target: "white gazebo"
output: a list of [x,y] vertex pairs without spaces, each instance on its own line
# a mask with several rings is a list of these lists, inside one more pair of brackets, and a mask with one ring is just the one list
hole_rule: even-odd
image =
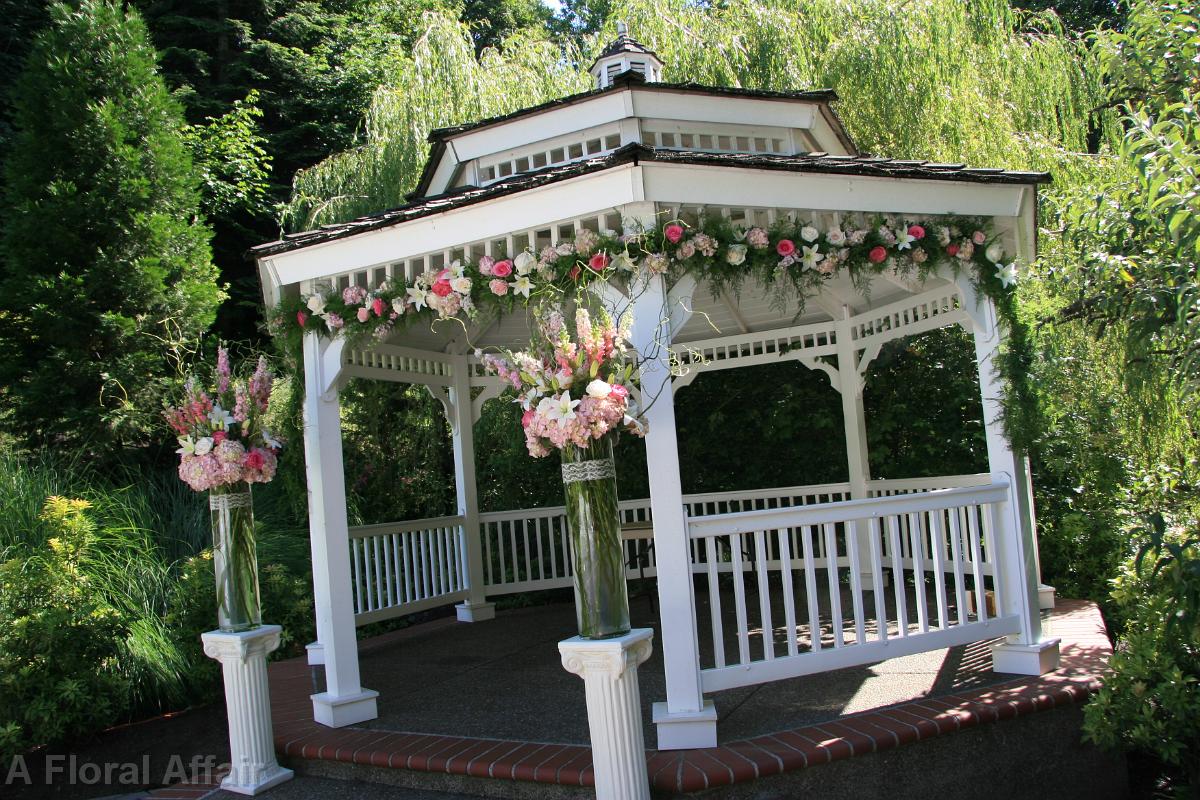
[[[646,414],[650,498],[622,500],[624,520],[654,539],[648,575],[656,576],[667,689],[654,714],[660,750],[715,745],[718,716],[705,694],[1004,636],[992,653],[997,671],[1039,674],[1057,666],[1057,641],[1042,636],[1040,593],[1029,468],[1002,433],[995,358],[1004,336],[992,302],[964,275],[944,270],[921,282],[886,271],[865,290],[841,275],[827,279],[802,308],[780,308],[771,286],[748,281],[735,297],[686,278],[673,283],[655,274],[633,300],[614,284],[605,286],[609,302],[631,305],[635,346],[652,358],[642,374],[643,391],[658,398]],[[592,66],[596,89],[483,122],[434,131],[432,152],[411,204],[388,211],[255,247],[267,307],[286,297],[381,283],[404,284],[455,261],[536,251],[587,230],[600,231],[715,214],[749,228],[787,218],[823,229],[885,214],[936,225],[945,214],[988,218],[1009,252],[1027,264],[1034,258],[1037,188],[1047,175],[860,155],[834,113],[832,91],[770,92],[660,82],[659,58],[623,33]],[[312,697],[315,720],[335,727],[375,718],[377,694],[360,684],[355,626],[453,603],[463,623],[492,619],[495,596],[571,585],[569,545],[562,507],[479,513],[472,423],[504,387],[473,356],[476,347],[519,346],[530,337],[525,314],[484,315],[466,324],[412,323],[378,343],[348,346],[346,338],[307,332],[304,340],[305,432],[317,637],[309,659],[325,665],[326,690]],[[687,496],[681,490],[673,395],[702,372],[793,360],[826,373],[843,400],[849,480],[845,483]],[[866,368],[889,341],[955,324],[974,334],[989,465],[988,473],[912,480],[872,480],[867,463],[863,393]],[[453,516],[350,528],[347,523],[338,389],[349,378],[423,384],[444,404],[453,432],[458,513]]]

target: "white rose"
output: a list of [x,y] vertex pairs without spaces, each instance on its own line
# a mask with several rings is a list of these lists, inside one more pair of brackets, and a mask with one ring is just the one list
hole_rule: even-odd
[[555,249],[559,256],[567,256],[572,254],[575,250],[574,244],[571,242],[562,242]]
[[455,277],[450,282],[451,288],[456,292],[462,294],[466,294],[470,292],[472,284],[470,279],[466,277]]
[[602,399],[606,397],[612,392],[612,386],[602,379],[597,378],[593,380],[587,385],[586,390],[587,395],[596,399]]
[[196,442],[194,450],[195,454],[201,456],[209,454],[212,450],[214,445],[214,440],[210,437],[203,437]]
[[402,315],[406,312],[407,304],[405,298],[399,297],[393,299],[391,304],[393,312],[398,315]]
[[1002,246],[999,242],[995,242],[988,246],[985,252],[985,254],[989,261],[998,264],[1004,259],[1004,250]]
[[819,232],[814,226],[804,226],[800,232],[800,237],[805,241],[812,243],[819,237]]
[[741,265],[745,261],[747,253],[747,246],[742,244],[735,244],[729,246],[726,253],[726,262],[733,266]]
[[526,275],[532,270],[536,263],[535,257],[527,251],[523,251],[514,258],[513,263],[516,270],[519,275]]
[[307,301],[307,306],[312,313],[318,315],[323,314],[326,306],[326,299],[322,294],[318,293],[310,296]]
[[826,238],[828,243],[835,246],[839,246],[845,243],[846,239],[845,233],[839,228],[832,228],[827,233]]

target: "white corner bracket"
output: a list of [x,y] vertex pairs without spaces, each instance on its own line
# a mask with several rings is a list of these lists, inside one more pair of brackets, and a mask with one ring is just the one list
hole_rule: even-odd
[[632,630],[623,636],[600,640],[585,639],[577,636],[560,642],[559,646],[563,667],[584,680],[597,800],[650,800],[649,783],[644,742],[637,668],[651,655],[653,630],[645,628]]
[[993,672],[1036,676],[1050,672],[1058,668],[1060,655],[1060,639],[1047,639],[1034,645],[1023,645],[1006,642],[992,646]]
[[221,663],[222,667],[229,725],[231,772],[222,780],[221,789],[243,795],[256,795],[293,778],[293,772],[277,764],[274,747],[266,656],[279,647],[281,627],[277,625],[264,625],[250,631],[235,633],[214,631],[201,634],[205,654]]

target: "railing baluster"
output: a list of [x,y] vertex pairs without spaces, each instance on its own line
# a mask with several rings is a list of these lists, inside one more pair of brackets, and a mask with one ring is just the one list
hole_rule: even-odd
[[945,586],[945,567],[944,563],[945,539],[944,512],[941,508],[927,512],[930,523],[929,537],[933,558],[934,569],[933,574],[936,600],[938,612],[939,628],[946,629],[949,625],[946,593]]
[[353,572],[355,597],[355,607],[357,613],[362,613],[367,610],[364,605],[362,590],[363,572],[363,567],[361,551],[364,548],[362,540],[355,540],[351,542],[356,568]]
[[432,558],[428,531],[420,531],[419,538],[421,546],[422,562],[422,579],[423,593],[422,600],[431,597],[433,593],[433,589],[431,567]]
[[383,585],[381,563],[381,546],[380,537],[376,536],[372,538],[373,563],[375,580],[375,589],[374,593],[375,609],[381,608],[384,604],[383,597],[384,586]]
[[510,523],[508,540],[509,544],[513,577],[513,582],[521,582],[520,571],[520,558],[518,550],[518,544],[517,521],[515,520]]
[[919,540],[925,536],[922,525],[923,514],[911,513],[907,515],[909,530],[909,539],[911,548],[914,579],[915,599],[918,621],[918,628],[921,633],[929,632],[928,610],[927,597],[925,583],[925,572],[923,554],[925,545]]
[[997,558],[996,537],[1002,533],[1003,529],[999,523],[1000,505],[996,503],[989,503],[981,515],[985,534],[984,542],[991,568],[995,608],[998,615],[1002,614],[1007,607],[1004,603],[1008,600],[1004,595],[1003,581],[999,573],[1000,564]]
[[533,520],[536,543],[537,554],[538,574],[539,580],[545,580],[545,563],[543,551],[542,532],[544,517],[538,517]]
[[986,585],[983,578],[978,525],[978,517],[983,508],[979,506],[973,505],[968,507],[968,529],[972,559],[972,568],[974,583],[974,593],[977,619],[984,622],[988,620],[986,589]]
[[810,652],[819,652],[822,648],[822,631],[819,612],[817,589],[817,582],[813,542],[814,531],[812,526],[803,526],[801,532],[805,577],[810,643]]
[[558,555],[561,539],[557,527],[554,523],[554,518],[546,517],[549,540],[549,546],[551,565],[551,571],[552,577],[556,578],[563,577],[559,575],[558,561]]
[[525,580],[530,581],[533,579],[532,558],[528,528],[526,519],[521,519],[521,525],[524,548]]
[[964,510],[960,507],[950,509],[949,514],[951,550],[955,580],[955,593],[958,625],[967,623],[966,598],[962,557],[962,532],[961,515]]
[[387,534],[381,535],[385,577],[386,603],[388,607],[396,605],[395,600],[392,570],[392,555],[389,551],[392,540],[392,536]]
[[512,524],[502,520],[497,526],[497,551],[499,555],[499,560],[500,574],[497,583],[502,584],[510,582],[508,578],[506,560],[506,554],[507,550],[505,538],[505,532],[506,526]]
[[797,633],[794,590],[793,583],[791,529],[781,528],[775,531],[778,545],[780,561],[780,575],[782,583],[785,620],[787,631],[787,652],[789,656],[797,656]]
[[499,526],[495,523],[485,522],[481,524],[485,556],[486,585],[495,585],[500,582],[497,578],[493,561],[492,534],[494,528]]
[[742,533],[729,535],[732,564],[732,573],[734,588],[736,622],[740,664],[746,664],[750,663],[749,650],[747,616],[744,582],[742,548]]
[[754,532],[756,568],[759,595],[760,617],[760,624],[763,640],[763,651],[765,660],[771,660],[775,659],[774,648],[774,631],[768,573],[770,556],[766,544],[766,533],[762,529]]
[[883,577],[882,556],[881,527],[878,518],[872,518],[868,521],[869,531],[869,543],[873,594],[875,605],[877,632],[877,640],[886,641],[888,637],[887,630],[887,621]]
[[722,668],[726,666],[721,602],[719,583],[719,549],[717,537],[706,537],[705,542],[707,561],[707,572],[710,612],[715,663],[717,668]]
[[823,524],[825,548],[825,557],[830,601],[831,627],[834,637],[833,647],[840,648],[844,645],[844,619],[842,613],[840,585],[840,578],[838,570],[838,551],[834,523]]
[[863,591],[861,576],[861,567],[858,542],[858,521],[848,522],[844,524],[850,579],[852,607],[854,617],[855,639],[856,643],[861,644],[865,643],[865,633]]
[[888,515],[888,530],[889,540],[892,557],[892,578],[894,587],[899,637],[908,637],[908,617],[906,595],[906,579],[903,564],[903,551],[900,531],[901,527],[901,518],[895,515]]

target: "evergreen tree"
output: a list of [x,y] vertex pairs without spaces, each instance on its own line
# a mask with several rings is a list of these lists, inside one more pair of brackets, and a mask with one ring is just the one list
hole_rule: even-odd
[[15,134],[7,163],[2,238],[3,270],[0,281],[0,385],[5,397],[5,426],[31,443],[48,439],[69,446],[90,445],[99,453],[111,452],[111,445],[145,443],[157,428],[161,393],[176,371],[177,362],[209,326],[222,296],[210,258],[209,230],[199,215],[197,179],[182,133],[184,122],[157,71],[154,52],[141,18],[112,0],[81,0],[75,5],[57,3],[50,8],[50,25],[37,38],[13,93]]

